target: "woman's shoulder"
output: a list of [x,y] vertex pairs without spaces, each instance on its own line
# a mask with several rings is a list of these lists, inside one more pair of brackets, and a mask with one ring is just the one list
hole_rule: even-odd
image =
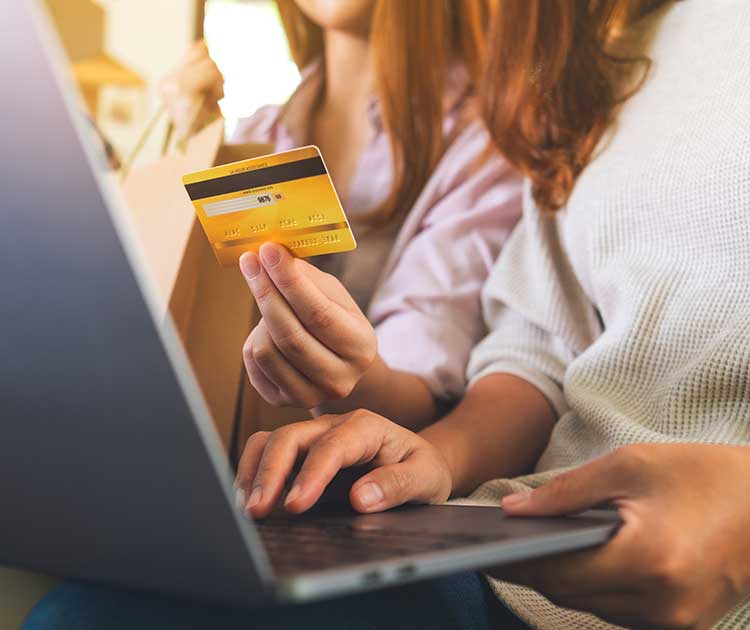
[[276,131],[283,107],[279,105],[267,105],[262,107],[250,116],[240,119],[232,136],[232,143],[271,143],[275,142]]
[[444,151],[434,173],[444,179],[463,178],[482,169],[492,171],[500,178],[515,171],[496,149],[490,133],[482,117],[479,98],[466,68],[462,64],[455,63],[450,67],[446,82],[443,129],[444,137]]
[[279,105],[268,105],[260,108],[252,115],[240,120],[232,139],[235,143],[256,142],[276,144],[279,150],[285,150],[299,145],[307,135],[306,130],[309,123],[309,116],[321,88],[323,77],[320,60],[315,60],[301,70],[299,84],[290,96],[286,103]]
[[459,107],[451,114],[455,120],[446,120],[446,140],[443,153],[434,170],[428,186],[433,192],[434,197],[440,198],[457,189],[472,189],[475,194],[497,187],[510,187],[516,196],[520,191],[521,175],[496,148],[490,133],[480,113],[476,97],[469,93],[462,101]]

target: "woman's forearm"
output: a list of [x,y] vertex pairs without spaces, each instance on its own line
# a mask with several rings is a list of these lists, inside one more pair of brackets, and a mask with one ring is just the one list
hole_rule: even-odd
[[427,426],[437,418],[438,408],[427,384],[418,376],[389,368],[378,355],[370,368],[347,398],[322,405],[316,410],[320,413],[344,413],[357,409],[367,409],[390,419],[412,430],[417,431]]
[[420,434],[435,446],[445,457],[453,477],[453,496],[464,496],[485,481],[495,478],[514,477],[531,471],[546,446],[556,419],[554,411],[547,399],[539,390],[521,378],[508,374],[491,374],[481,379],[468,391],[460,404],[445,418],[423,430]]

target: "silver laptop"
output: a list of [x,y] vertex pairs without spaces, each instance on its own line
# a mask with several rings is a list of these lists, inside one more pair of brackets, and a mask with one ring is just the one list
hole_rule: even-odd
[[414,506],[375,515],[355,515],[343,507],[327,507],[300,518],[277,518],[254,524],[233,507],[233,474],[172,323],[157,316],[150,272],[133,241],[125,213],[104,180],[105,158],[93,143],[75,91],[68,84],[59,47],[43,10],[32,0],[9,2],[3,12],[4,37],[0,38],[0,136],[3,148],[0,173],[0,564],[25,567],[54,575],[244,607],[276,601],[304,601],[602,544],[619,523],[615,513],[597,512],[571,518],[507,519],[498,507]]

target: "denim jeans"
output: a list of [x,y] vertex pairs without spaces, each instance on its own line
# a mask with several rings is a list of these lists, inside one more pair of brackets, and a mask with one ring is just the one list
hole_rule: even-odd
[[115,590],[71,582],[64,584],[51,592],[31,612],[24,623],[23,630],[38,630],[149,629],[170,630],[182,629],[249,630],[487,630],[493,629],[518,630],[527,628],[501,604],[479,574],[465,573],[449,577],[317,603],[249,610],[242,610],[199,605],[171,600],[153,595]]

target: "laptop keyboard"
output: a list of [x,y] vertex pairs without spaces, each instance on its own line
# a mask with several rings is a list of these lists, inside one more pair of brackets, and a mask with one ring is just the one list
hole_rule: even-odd
[[333,568],[351,564],[378,561],[401,556],[445,550],[486,542],[481,536],[455,534],[438,536],[416,531],[356,527],[344,520],[317,519],[313,520],[277,519],[272,518],[256,523],[270,560],[276,572],[281,575]]

